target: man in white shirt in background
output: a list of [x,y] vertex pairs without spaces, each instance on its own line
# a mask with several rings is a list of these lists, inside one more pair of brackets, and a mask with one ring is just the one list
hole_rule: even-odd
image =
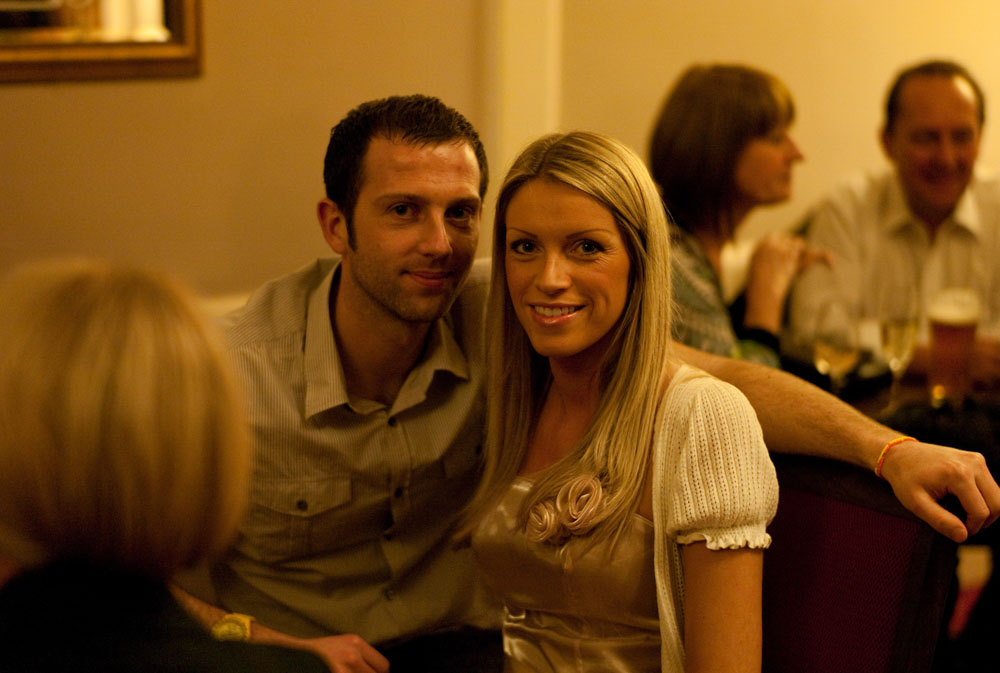
[[[936,291],[948,287],[967,287],[976,290],[981,304],[981,326],[1000,321],[1000,181],[975,174],[985,115],[985,102],[981,88],[964,66],[948,61],[928,61],[904,69],[894,81],[887,97],[881,145],[893,168],[853,179],[837,188],[810,213],[807,234],[810,245],[830,251],[835,259],[832,265],[815,265],[801,275],[792,292],[788,311],[791,343],[810,343],[819,308],[835,296],[851,307],[861,323],[874,324],[879,312],[879,287],[916,284],[919,304],[924,308]],[[1000,341],[980,332],[972,369],[980,379],[992,382],[1000,378]],[[928,348],[918,346],[910,371],[927,372]]]

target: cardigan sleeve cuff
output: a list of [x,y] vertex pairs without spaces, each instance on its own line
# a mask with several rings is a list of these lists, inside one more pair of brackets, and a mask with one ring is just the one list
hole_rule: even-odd
[[699,542],[705,542],[708,549],[713,550],[750,548],[751,549],[765,549],[771,545],[771,537],[762,527],[754,526],[743,526],[743,527],[724,529],[700,531],[677,536],[677,544],[689,544]]

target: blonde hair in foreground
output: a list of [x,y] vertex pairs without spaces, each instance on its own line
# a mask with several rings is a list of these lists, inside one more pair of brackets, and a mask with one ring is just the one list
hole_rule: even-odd
[[470,507],[469,527],[490,509],[516,476],[550,380],[548,361],[535,353],[516,316],[508,293],[505,270],[507,208],[519,188],[534,180],[551,180],[579,189],[612,212],[626,245],[630,262],[629,297],[602,366],[600,405],[588,430],[575,450],[540,475],[521,512],[523,522],[535,504],[554,497],[560,488],[582,475],[597,476],[605,493],[605,504],[593,536],[595,540],[618,537],[636,511],[649,465],[648,460],[666,364],[671,353],[669,247],[667,220],[657,190],[641,160],[630,149],[612,138],[588,132],[548,135],[530,144],[515,161],[502,186],[497,203],[493,247],[492,279],[487,321],[487,436],[483,479]]
[[61,261],[24,266],[0,280],[0,494],[0,554],[25,567],[61,558],[73,558],[135,570],[163,579],[221,550],[230,542],[245,508],[249,473],[249,453],[243,414],[220,342],[187,294],[169,281],[139,270],[121,269],[94,261]]

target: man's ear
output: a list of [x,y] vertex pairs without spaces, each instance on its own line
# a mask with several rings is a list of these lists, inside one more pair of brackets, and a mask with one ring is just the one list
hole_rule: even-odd
[[343,256],[349,248],[349,239],[347,218],[336,203],[328,198],[323,198],[317,203],[317,214],[321,230],[324,238],[332,250]]

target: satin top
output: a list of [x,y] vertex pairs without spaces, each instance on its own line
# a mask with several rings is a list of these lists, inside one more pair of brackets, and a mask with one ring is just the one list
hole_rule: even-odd
[[530,480],[519,477],[497,507],[482,521],[472,537],[472,546],[487,582],[504,602],[503,632],[507,673],[550,671],[588,673],[631,673],[661,670],[660,638],[654,572],[653,523],[637,514],[610,556],[607,543],[594,546],[587,537],[572,537],[561,545],[531,542],[517,523],[519,509],[530,488]]
[[[661,403],[653,445],[653,509],[655,525],[635,513],[610,555],[609,543],[593,544],[586,525],[603,500],[593,476],[582,475],[561,487],[556,497],[533,507],[526,525],[519,521],[520,508],[533,483],[527,478],[517,478],[495,509],[485,516],[473,534],[472,546],[484,578],[506,606],[503,627],[507,672],[615,673],[656,671],[682,673],[684,669],[683,573],[679,546],[702,541],[712,550],[767,547],[771,540],[765,529],[777,508],[778,482],[755,415],[747,399],[732,386],[684,364],[672,378]],[[559,543],[532,541],[554,539]]]

